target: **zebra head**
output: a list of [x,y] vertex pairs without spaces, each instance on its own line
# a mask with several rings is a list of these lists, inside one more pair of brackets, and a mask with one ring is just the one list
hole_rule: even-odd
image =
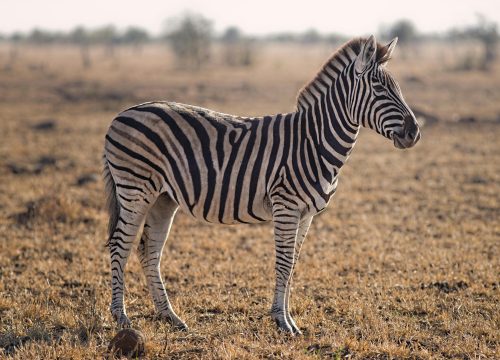
[[377,43],[373,35],[366,40],[361,40],[359,52],[354,60],[351,74],[354,82],[351,105],[351,117],[354,122],[365,127],[369,127],[385,137],[392,140],[397,148],[403,149],[412,147],[418,142],[421,136],[418,124],[413,113],[405,101],[399,86],[391,74],[384,67],[391,57],[397,42],[397,37],[384,46]]

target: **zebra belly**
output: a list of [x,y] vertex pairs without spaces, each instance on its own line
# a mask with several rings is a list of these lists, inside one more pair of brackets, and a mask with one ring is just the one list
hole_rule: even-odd
[[189,204],[188,199],[183,198],[179,205],[182,210],[196,219],[211,223],[232,225],[246,223],[259,223],[272,220],[272,213],[264,191],[258,191],[252,194],[249,193],[248,188],[243,187],[243,189],[236,193],[236,186],[231,186],[225,191],[224,186],[221,181],[210,182],[213,187],[213,191],[212,195],[207,197],[208,191],[202,191],[199,199],[193,204]]

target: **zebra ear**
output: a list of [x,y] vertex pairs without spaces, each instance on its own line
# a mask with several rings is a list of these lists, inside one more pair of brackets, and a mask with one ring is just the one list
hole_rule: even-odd
[[362,46],[360,52],[357,57],[355,61],[355,71],[359,74],[365,71],[368,67],[372,65],[375,59],[377,45],[375,37],[371,35]]
[[394,37],[385,47],[387,48],[387,54],[390,58],[391,57],[394,50],[398,41],[398,37]]
[[378,61],[380,65],[385,66],[392,57],[392,55],[395,49],[398,39],[398,37],[396,37],[393,39],[386,45],[382,48],[384,54],[382,55]]

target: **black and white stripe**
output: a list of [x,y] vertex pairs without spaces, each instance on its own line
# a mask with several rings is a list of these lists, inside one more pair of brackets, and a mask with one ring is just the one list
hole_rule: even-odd
[[336,189],[340,170],[351,153],[361,126],[369,127],[404,147],[411,147],[419,138],[418,127],[396,83],[384,67],[394,48],[395,40],[384,47],[371,38],[350,41],[331,57],[314,80],[300,91],[296,112],[253,118],[237,117],[193,106],[169,102],[151,102],[132,107],[118,115],[113,121],[106,135],[104,158],[110,220],[109,235],[112,275],[112,313],[121,326],[129,324],[123,301],[125,265],[133,242],[144,222],[139,248],[141,261],[154,302],[160,316],[177,327],[185,329],[186,325],[174,312],[168,299],[159,271],[162,249],[178,207],[195,218],[214,223],[231,224],[273,221],[276,247],[276,288],[271,313],[280,329],[293,333],[301,333],[289,313],[288,303],[292,273],[313,216],[324,210]]

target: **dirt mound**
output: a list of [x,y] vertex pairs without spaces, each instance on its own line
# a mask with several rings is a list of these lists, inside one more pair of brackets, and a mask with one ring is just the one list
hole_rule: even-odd
[[58,194],[45,196],[33,201],[29,201],[25,206],[25,210],[12,216],[12,217],[18,224],[30,227],[35,225],[44,224],[53,225],[59,223],[64,223],[64,224],[80,222],[87,222],[91,221],[87,210],[78,202],[74,201],[66,196]]
[[466,289],[470,286],[464,281],[461,280],[457,282],[440,281],[427,284],[421,284],[421,289],[432,288],[436,289],[445,293],[447,293],[456,292],[460,290]]

